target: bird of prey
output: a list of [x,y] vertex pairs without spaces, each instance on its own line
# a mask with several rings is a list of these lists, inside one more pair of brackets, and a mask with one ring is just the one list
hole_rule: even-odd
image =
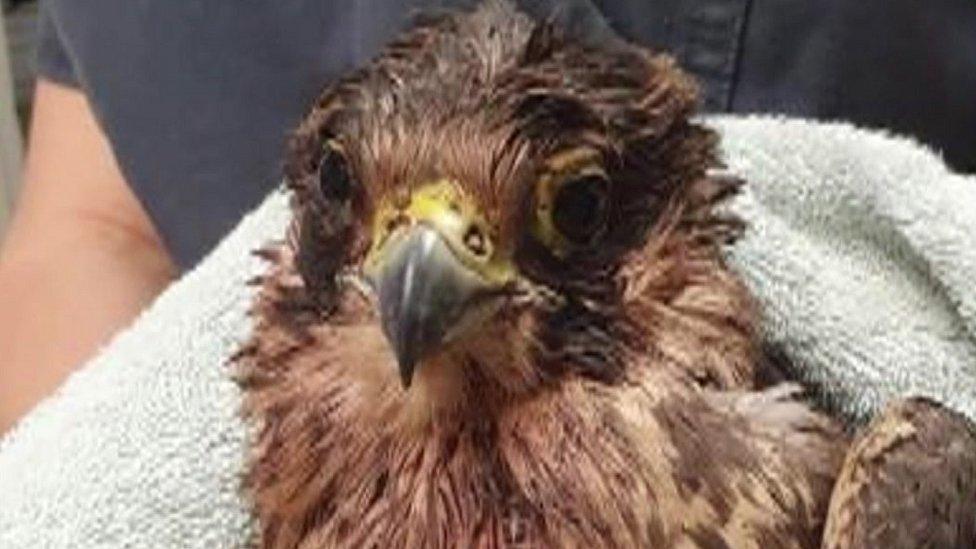
[[[285,164],[294,218],[288,238],[261,251],[270,263],[254,304],[255,333],[236,358],[247,414],[254,424],[253,455],[244,481],[260,525],[260,545],[277,548],[707,547],[756,548],[858,547],[883,538],[906,546],[904,536],[926,533],[937,547],[958,547],[975,537],[961,495],[976,488],[971,452],[976,441],[958,419],[928,401],[904,401],[854,444],[836,421],[804,404],[793,385],[760,385],[756,308],[741,280],[722,262],[721,249],[742,226],[715,209],[739,184],[717,174],[716,134],[693,120],[696,87],[669,57],[633,45],[598,43],[569,33],[552,20],[535,21],[506,2],[490,1],[472,10],[423,16],[369,64],[327,89],[291,138]],[[887,450],[913,444],[930,476],[942,465],[955,472],[951,483],[925,483],[923,512],[905,504],[913,460],[885,461]],[[892,526],[885,496],[896,491],[901,512]]]

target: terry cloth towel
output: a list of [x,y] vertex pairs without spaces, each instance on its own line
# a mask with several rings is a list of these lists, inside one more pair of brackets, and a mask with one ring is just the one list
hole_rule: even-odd
[[[766,346],[793,364],[793,374],[819,388],[820,396],[851,420],[864,419],[895,395],[928,395],[976,418],[976,178],[950,174],[938,157],[911,141],[859,130],[850,126],[771,118],[713,118],[706,121],[721,130],[728,168],[750,182],[730,206],[752,224],[744,237],[730,252],[730,260],[744,275],[764,306]],[[212,548],[245,546],[255,530],[246,501],[237,488],[245,457],[247,429],[237,414],[241,399],[225,361],[249,334],[247,310],[254,291],[245,282],[264,267],[249,251],[282,234],[288,218],[286,197],[276,191],[238,226],[204,262],[165,292],[135,323],[21,422],[0,444],[0,548],[81,548],[110,547]]]

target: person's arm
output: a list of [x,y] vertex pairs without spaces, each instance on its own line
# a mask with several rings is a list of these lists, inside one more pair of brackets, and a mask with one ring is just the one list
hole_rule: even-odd
[[173,278],[176,270],[154,226],[121,174],[109,144],[81,91],[42,80],[37,85],[22,192],[0,252],[0,435],[26,411],[55,388],[77,365],[96,351],[116,331],[130,322]]

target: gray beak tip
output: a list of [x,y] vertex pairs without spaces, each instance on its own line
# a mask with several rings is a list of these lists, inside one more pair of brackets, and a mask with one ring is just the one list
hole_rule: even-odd
[[411,387],[417,363],[417,359],[413,356],[409,356],[403,353],[398,353],[397,360],[400,379],[402,388],[406,390]]

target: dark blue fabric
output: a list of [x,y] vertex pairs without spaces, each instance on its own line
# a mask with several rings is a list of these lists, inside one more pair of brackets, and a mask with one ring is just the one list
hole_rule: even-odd
[[[109,138],[126,178],[142,201],[180,265],[191,266],[279,181],[283,141],[323,86],[371,56],[408,21],[409,13],[421,7],[472,4],[468,1],[379,0],[363,1],[288,0],[277,2],[250,0],[43,0],[39,65],[41,75],[83,89]],[[673,52],[704,84],[706,108],[713,111],[773,112],[827,119],[842,119],[913,135],[937,149],[958,169],[976,171],[976,1],[944,0],[922,3],[912,0],[593,0],[525,2],[536,14],[551,11],[553,4],[570,5],[562,11],[587,20],[594,3],[614,30],[630,40]]]

